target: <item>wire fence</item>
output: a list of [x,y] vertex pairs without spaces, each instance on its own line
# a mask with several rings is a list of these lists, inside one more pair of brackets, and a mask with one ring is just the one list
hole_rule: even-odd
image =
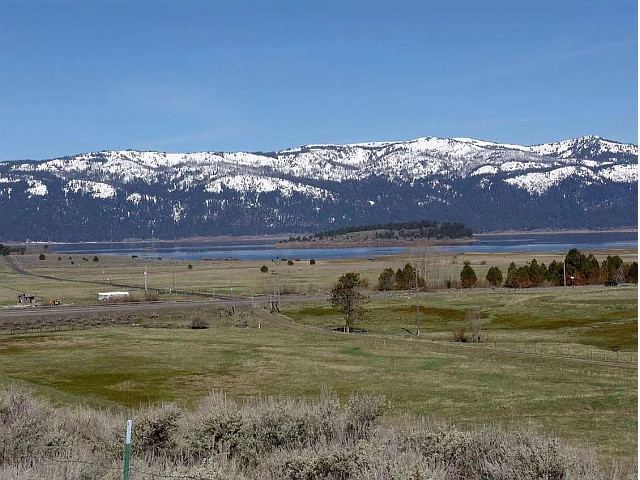
[[[515,343],[486,341],[474,343],[427,339],[415,336],[401,338],[408,343],[408,349],[415,353],[425,353],[434,352],[454,355],[481,356],[496,356],[505,355],[563,359],[568,360],[606,364],[613,366],[638,366],[638,352],[605,350],[582,344]],[[370,347],[384,349],[388,343],[397,342],[400,337],[391,335],[360,334],[359,341]]]
[[[97,479],[105,477],[108,473],[112,473],[109,478],[123,478],[125,469],[121,460],[115,460],[108,464],[94,461],[72,458],[72,452],[66,451],[61,451],[56,447],[52,447],[56,450],[55,456],[47,456],[39,458],[27,457],[22,458],[23,462],[22,466],[27,466],[32,469],[39,465],[44,466],[49,466],[52,464],[64,467],[63,475],[68,475],[67,468],[74,467],[92,467],[98,470],[91,473],[92,477]],[[129,469],[129,480],[148,479],[154,480],[167,479],[202,480],[219,480],[219,477],[213,477],[202,474],[174,473],[167,472],[153,471],[141,461],[134,458],[131,462]],[[182,468],[189,468],[187,465]]]

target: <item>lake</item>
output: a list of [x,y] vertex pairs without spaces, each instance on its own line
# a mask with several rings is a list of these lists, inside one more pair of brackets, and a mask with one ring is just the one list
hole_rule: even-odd
[[[369,258],[406,253],[409,247],[381,247],[318,249],[276,249],[273,240],[263,241],[250,240],[234,242],[233,244],[198,243],[190,244],[165,242],[113,243],[58,244],[51,245],[53,251],[63,253],[131,256],[136,255],[142,258],[169,258],[183,260],[192,260],[205,258],[218,259],[233,258],[249,260],[267,260],[279,258],[325,259],[336,258]],[[565,252],[574,247],[584,251],[621,248],[638,248],[638,232],[591,232],[589,233],[531,233],[507,235],[476,235],[476,243],[471,245],[442,246],[434,248],[444,253],[505,252]]]

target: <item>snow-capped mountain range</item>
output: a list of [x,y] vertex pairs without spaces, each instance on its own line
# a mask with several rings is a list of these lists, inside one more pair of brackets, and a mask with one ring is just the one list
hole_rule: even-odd
[[[412,140],[339,145],[317,144],[266,153],[231,152],[167,153],[129,150],[96,152],[42,161],[0,162],[0,208],[27,210],[39,221],[29,229],[15,224],[16,220],[0,221],[0,236],[5,238],[86,239],[87,227],[99,217],[101,227],[89,228],[91,240],[140,236],[186,236],[198,234],[307,231],[357,222],[426,219],[463,221],[477,229],[630,225],[637,223],[637,217],[621,214],[637,203],[637,146],[606,140],[594,135],[531,147],[470,139],[425,137]],[[58,215],[75,220],[68,227],[76,226],[86,233],[78,235],[60,231],[51,217]],[[503,199],[513,208],[542,208],[544,213],[525,217],[506,214]]]

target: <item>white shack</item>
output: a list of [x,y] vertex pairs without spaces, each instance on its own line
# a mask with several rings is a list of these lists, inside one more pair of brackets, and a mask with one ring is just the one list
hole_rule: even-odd
[[122,299],[129,298],[130,294],[126,291],[113,291],[111,292],[102,292],[98,293],[98,301],[123,300]]

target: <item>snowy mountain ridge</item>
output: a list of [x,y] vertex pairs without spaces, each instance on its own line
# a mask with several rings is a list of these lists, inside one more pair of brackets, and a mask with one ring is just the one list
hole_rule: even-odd
[[[87,191],[101,197],[120,185],[143,181],[149,185],[161,181],[176,184],[176,188],[188,190],[200,185],[209,191],[219,191],[222,186],[235,190],[263,192],[273,191],[279,177],[299,179],[294,184],[300,186],[311,180],[339,182],[377,176],[393,181],[412,181],[435,175],[464,178],[470,175],[490,176],[500,172],[511,172],[513,176],[502,180],[535,193],[544,192],[550,184],[549,179],[565,179],[567,174],[583,174],[595,181],[637,182],[637,169],[627,162],[631,156],[637,160],[637,146],[609,141],[596,136],[586,136],[559,142],[530,146],[497,143],[473,139],[425,137],[403,142],[376,142],[339,145],[324,144],[303,146],[270,153],[230,152],[166,153],[146,151],[127,150],[92,152],[69,157],[34,162],[0,163],[10,167],[10,175],[0,179],[4,183],[29,177],[32,172],[46,172],[69,182],[68,188],[79,191],[73,180],[91,180],[105,185],[100,188]],[[515,175],[534,172],[545,175]],[[260,181],[250,181],[249,177],[264,179]],[[318,195],[310,186],[309,194]]]
[[[18,233],[26,238],[60,238],[93,240],[148,236],[152,231],[168,238],[193,235],[310,231],[360,223],[381,223],[391,221],[425,219],[462,222],[474,228],[555,228],[626,226],[637,223],[638,146],[587,136],[558,142],[527,146],[463,138],[423,137],[408,141],[367,142],[342,145],[321,144],[307,145],[274,152],[217,152],[171,153],[130,150],[111,150],[38,161],[0,162],[0,207],[6,215],[0,217],[0,237]],[[24,223],[25,215],[33,221]]]

